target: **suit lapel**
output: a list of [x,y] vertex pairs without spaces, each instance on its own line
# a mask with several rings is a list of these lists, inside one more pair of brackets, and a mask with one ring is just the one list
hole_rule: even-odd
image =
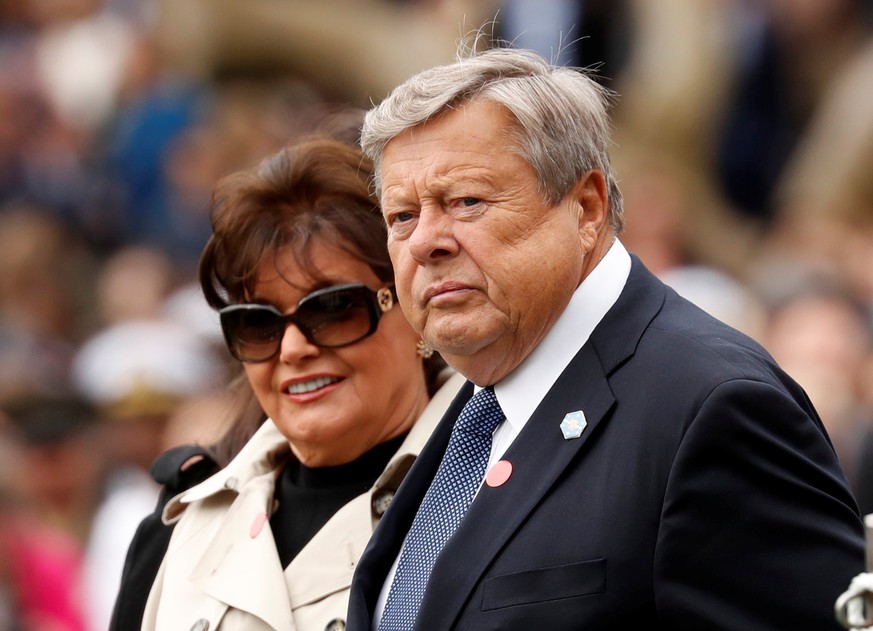
[[[512,474],[505,484],[494,489],[484,484],[461,524],[438,558],[419,615],[429,628],[450,628],[481,577],[506,542],[526,519],[561,474],[586,444],[615,402],[596,355],[587,345],[558,380],[505,454],[504,459],[512,463]],[[564,415],[579,410],[584,411],[588,425],[579,439],[565,440],[559,427]]]
[[[556,382],[504,456],[513,464],[513,474],[507,483],[497,488],[483,487],[457,531],[438,560],[418,618],[430,628],[451,628],[464,605],[492,561],[560,476],[608,417],[615,402],[607,378],[633,354],[646,328],[663,305],[665,287],[632,255],[632,269],[627,283],[619,298],[592,334],[589,340]],[[350,619],[367,625],[385,577],[397,555],[420,502],[432,479],[443,455],[454,423],[473,390],[468,382],[447,411],[435,433],[423,450],[375,532],[355,579],[351,598]],[[584,412],[589,425],[578,440],[565,440],[559,427],[564,414],[579,410]]]
[[[507,483],[495,488],[483,486],[460,526],[437,560],[418,618],[429,628],[450,628],[491,563],[569,465],[584,449],[601,424],[607,422],[609,413],[615,402],[608,380],[609,375],[633,353],[644,331],[663,303],[664,289],[634,257],[631,276],[619,299],[548,393],[504,456],[514,467]],[[564,439],[560,424],[566,413],[583,410],[588,424],[579,439]]]

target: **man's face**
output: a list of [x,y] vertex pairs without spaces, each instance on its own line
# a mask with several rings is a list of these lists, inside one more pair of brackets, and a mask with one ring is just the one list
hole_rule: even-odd
[[513,370],[536,346],[567,305],[573,292],[589,270],[590,253],[600,241],[605,214],[605,186],[600,172],[589,172],[561,202],[550,207],[542,198],[533,168],[518,155],[508,132],[514,120],[504,107],[487,101],[475,101],[394,137],[385,148],[381,165],[383,210],[388,226],[388,247],[396,273],[396,285],[404,313],[426,342],[443,354],[447,362],[480,386],[497,382]]

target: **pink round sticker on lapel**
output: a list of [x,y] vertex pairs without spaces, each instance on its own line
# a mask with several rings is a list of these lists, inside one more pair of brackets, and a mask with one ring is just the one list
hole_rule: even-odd
[[259,512],[255,517],[251,525],[249,534],[252,539],[256,538],[260,533],[262,531],[263,527],[267,520],[267,516],[266,512]]
[[502,485],[510,478],[512,471],[512,464],[507,460],[500,460],[492,466],[486,476],[486,484],[491,487],[497,487]]

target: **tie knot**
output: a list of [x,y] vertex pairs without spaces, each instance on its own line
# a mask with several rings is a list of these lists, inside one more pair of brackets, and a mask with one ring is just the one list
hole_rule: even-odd
[[460,414],[456,427],[458,431],[490,436],[498,425],[505,417],[494,393],[493,388],[489,386],[480,390],[467,403]]

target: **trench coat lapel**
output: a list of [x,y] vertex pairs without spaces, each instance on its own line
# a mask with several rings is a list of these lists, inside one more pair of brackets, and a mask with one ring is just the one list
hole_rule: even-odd
[[191,580],[207,594],[233,608],[245,611],[263,620],[278,631],[294,631],[294,626],[291,615],[291,607],[282,566],[276,552],[276,546],[268,520],[271,509],[275,481],[273,471],[249,480],[229,510],[221,526],[192,572]]
[[292,607],[296,608],[350,586],[353,572],[381,516],[374,508],[374,499],[384,494],[393,495],[413,462],[433,433],[444,412],[466,381],[460,374],[452,373],[430,401],[398,450],[369,492],[354,499],[335,514],[294,559],[286,570]]

